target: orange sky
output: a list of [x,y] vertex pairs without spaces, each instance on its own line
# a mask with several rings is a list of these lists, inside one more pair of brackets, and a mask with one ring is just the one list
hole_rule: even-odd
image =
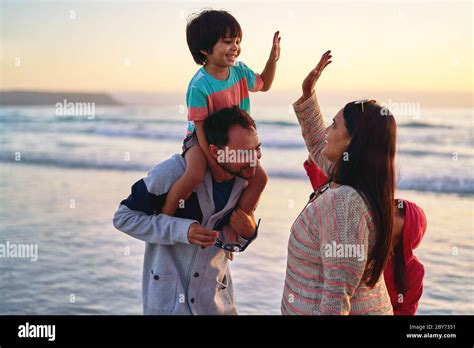
[[472,94],[472,2],[393,2],[389,3],[367,2],[254,2],[240,2],[229,4],[221,2],[147,2],[45,1],[25,2],[3,1],[1,5],[1,89],[34,89],[38,90],[184,92],[190,79],[198,67],[193,61],[186,45],[185,36],[186,16],[205,7],[228,10],[239,20],[244,32],[240,59],[257,72],[262,70],[268,56],[273,32],[280,29],[282,51],[273,91],[291,91],[299,88],[303,77],[326,49],[333,49],[334,61],[326,78],[321,82],[326,90],[335,92],[388,91]]

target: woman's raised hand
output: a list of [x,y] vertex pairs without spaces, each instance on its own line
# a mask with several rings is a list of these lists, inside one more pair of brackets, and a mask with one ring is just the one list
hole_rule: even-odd
[[303,92],[303,100],[309,98],[314,92],[315,85],[320,76],[322,72],[326,67],[328,65],[332,62],[331,60],[332,56],[330,50],[323,54],[319,62],[315,68],[311,70],[303,82],[302,86]]

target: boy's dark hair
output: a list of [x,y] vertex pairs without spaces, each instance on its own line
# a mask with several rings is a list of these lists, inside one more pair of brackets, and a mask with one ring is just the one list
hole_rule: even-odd
[[239,23],[231,14],[225,11],[209,10],[205,10],[197,14],[189,16],[186,32],[187,43],[194,60],[198,64],[203,65],[206,60],[206,56],[199,51],[202,50],[212,55],[212,50],[215,44],[222,38],[226,37],[226,36],[242,38],[242,31]]
[[246,112],[237,106],[223,109],[208,116],[205,120],[203,125],[205,134],[208,144],[213,144],[219,147],[225,146],[228,142],[228,132],[231,127],[235,125],[239,125],[244,128],[249,130],[253,127],[256,130],[256,124],[252,117]]

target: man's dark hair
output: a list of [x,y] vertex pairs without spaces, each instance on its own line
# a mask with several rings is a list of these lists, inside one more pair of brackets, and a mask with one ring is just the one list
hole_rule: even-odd
[[249,114],[237,106],[223,109],[208,116],[204,122],[204,131],[208,144],[213,144],[219,147],[225,146],[228,142],[228,132],[231,127],[235,125],[239,125],[244,128],[249,130],[253,127],[256,130],[256,126],[255,122]]
[[222,38],[226,37],[226,36],[242,38],[242,31],[240,25],[234,17],[229,13],[225,11],[210,10],[206,10],[190,17],[186,29],[186,33],[187,43],[194,60],[198,64],[203,65],[206,60],[206,56],[199,51],[202,50],[212,55],[212,50],[215,44]]

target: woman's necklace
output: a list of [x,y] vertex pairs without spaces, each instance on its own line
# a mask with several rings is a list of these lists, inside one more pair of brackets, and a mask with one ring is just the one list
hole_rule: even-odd
[[333,182],[329,182],[326,184],[321,186],[315,191],[311,193],[310,198],[306,206],[310,203],[316,199],[329,188]]

